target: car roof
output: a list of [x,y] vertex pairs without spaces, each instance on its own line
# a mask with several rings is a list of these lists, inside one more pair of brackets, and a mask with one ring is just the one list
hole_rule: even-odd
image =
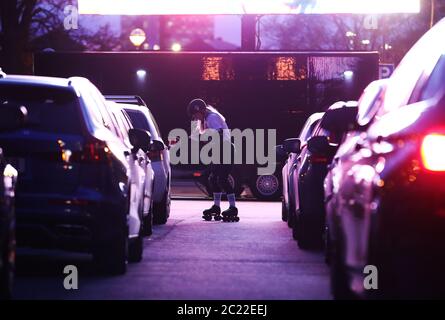
[[60,87],[70,87],[71,83],[70,79],[65,78],[49,77],[39,76],[17,75],[11,75],[7,74],[7,75],[0,79],[0,83],[23,84],[31,84],[51,86]]

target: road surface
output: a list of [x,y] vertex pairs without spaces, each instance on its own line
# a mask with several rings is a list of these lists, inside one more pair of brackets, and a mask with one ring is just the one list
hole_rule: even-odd
[[[281,221],[280,203],[262,202],[238,202],[241,219],[240,223],[206,222],[202,221],[200,212],[211,203],[207,201],[173,200],[170,220],[165,226],[155,226],[153,237],[145,239],[145,248],[143,262],[135,264],[130,264],[126,274],[122,276],[108,277],[96,274],[89,255],[25,249],[19,249],[17,260],[17,274],[14,295],[16,299],[195,299],[330,299],[328,269],[324,263],[322,253],[302,251],[298,249],[296,242],[292,240],[290,231],[285,223]],[[75,290],[66,290],[63,286],[63,270],[66,265],[76,265],[79,273],[79,288]]]

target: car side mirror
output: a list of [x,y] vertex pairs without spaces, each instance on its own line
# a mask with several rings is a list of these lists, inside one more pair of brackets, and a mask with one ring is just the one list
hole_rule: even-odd
[[288,153],[292,153],[299,154],[301,150],[301,143],[300,139],[296,138],[289,138],[284,141],[283,146],[284,150]]
[[330,152],[331,148],[327,137],[325,136],[314,136],[308,140],[307,147],[309,151],[313,154],[326,155]]
[[153,140],[151,144],[150,151],[162,151],[166,149],[166,148],[165,144],[161,141],[157,140]]
[[150,151],[151,145],[151,134],[147,131],[139,129],[130,129],[128,133],[130,142],[132,146],[133,146],[135,150],[133,151],[137,151],[140,149],[146,152]]
[[9,131],[19,129],[25,125],[28,113],[26,107],[16,104],[11,104],[7,103],[9,104],[0,105],[0,131]]

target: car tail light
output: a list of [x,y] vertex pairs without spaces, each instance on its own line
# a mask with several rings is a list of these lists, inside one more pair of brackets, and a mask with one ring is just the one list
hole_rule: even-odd
[[309,162],[314,164],[324,164],[328,163],[328,158],[326,156],[318,155],[310,155],[309,158]]
[[425,136],[422,142],[421,149],[421,156],[423,165],[425,169],[432,171],[445,171],[445,135],[441,134],[430,134]]
[[149,153],[148,154],[151,161],[162,161],[163,159],[162,151],[149,151]]
[[105,142],[99,141],[94,142],[90,142],[86,143],[81,151],[76,153],[71,157],[73,161],[80,162],[103,162],[108,160],[110,151]]

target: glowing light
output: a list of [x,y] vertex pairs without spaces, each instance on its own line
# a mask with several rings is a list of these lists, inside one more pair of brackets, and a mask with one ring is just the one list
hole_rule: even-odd
[[392,46],[391,45],[386,43],[384,46],[384,49],[387,50],[391,50],[392,48]]
[[340,14],[344,13],[363,14],[406,13],[420,13],[420,0],[319,0],[311,2],[305,5],[301,4],[294,4],[295,1],[285,0],[209,0],[190,0],[186,1],[182,0],[105,0],[78,0],[79,12],[81,14],[124,15],[158,15],[217,14],[333,14]]
[[175,43],[171,46],[171,50],[175,52],[178,52],[182,50],[182,48],[181,44],[177,43]]
[[291,57],[279,57],[276,59],[274,77],[277,80],[297,80],[296,67],[296,62],[295,58]]
[[366,39],[365,39],[361,41],[363,45],[369,45],[370,44],[370,40]]
[[352,78],[354,74],[354,72],[350,70],[346,70],[348,71],[344,71],[344,74],[343,72],[345,79],[349,80],[352,79]]
[[130,40],[134,46],[138,47],[142,45],[146,39],[146,35],[144,31],[141,29],[138,28],[131,31],[129,38]]
[[351,31],[347,31],[345,35],[347,36],[345,37],[354,37],[357,35],[355,33]]
[[137,70],[136,74],[139,79],[144,79],[146,76],[146,71],[142,69],[138,70]]
[[160,50],[160,46],[158,44],[154,44],[156,45],[153,45],[153,50],[157,51]]
[[431,134],[426,136],[423,140],[421,148],[421,153],[422,159],[424,166],[427,170],[434,171],[445,171],[445,135],[437,134]]

